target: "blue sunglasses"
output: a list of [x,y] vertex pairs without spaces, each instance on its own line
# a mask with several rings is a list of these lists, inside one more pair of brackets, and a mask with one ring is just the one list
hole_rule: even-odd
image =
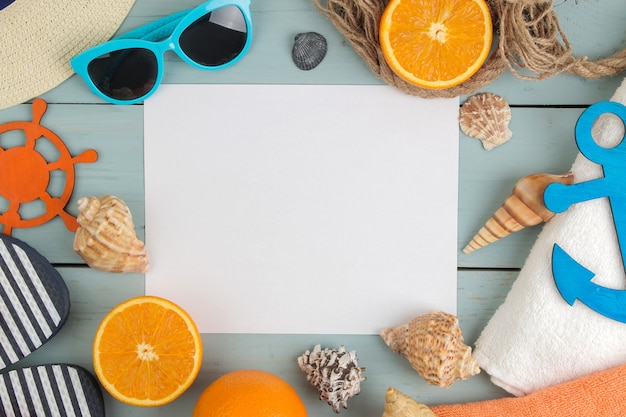
[[196,8],[176,13],[131,31],[112,40],[96,46],[74,57],[70,62],[76,73],[82,77],[95,94],[114,104],[134,104],[142,101],[154,93],[162,80],[164,63],[163,56],[166,51],[172,50],[186,63],[197,68],[207,70],[216,70],[225,68],[237,62],[249,48],[252,36],[252,25],[250,11],[250,0],[209,0]]

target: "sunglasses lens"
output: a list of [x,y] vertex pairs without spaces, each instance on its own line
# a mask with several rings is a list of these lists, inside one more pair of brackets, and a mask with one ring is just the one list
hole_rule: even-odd
[[130,48],[105,54],[91,61],[88,66],[88,72],[91,79],[98,89],[106,96],[119,100],[131,100],[139,98],[145,95],[153,88],[157,77],[158,65],[156,57],[150,50],[142,48]]
[[248,30],[243,13],[237,6],[226,6],[215,10],[197,20],[183,31],[179,39],[180,47],[189,58],[199,64],[210,67],[223,65],[237,58],[243,50],[247,40]]

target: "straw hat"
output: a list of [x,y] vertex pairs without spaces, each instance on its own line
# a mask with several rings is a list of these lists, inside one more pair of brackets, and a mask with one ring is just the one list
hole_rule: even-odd
[[21,103],[46,92],[60,84],[72,75],[73,71],[69,62],[71,58],[88,48],[108,40],[117,30],[131,9],[135,0],[0,0],[0,110]]

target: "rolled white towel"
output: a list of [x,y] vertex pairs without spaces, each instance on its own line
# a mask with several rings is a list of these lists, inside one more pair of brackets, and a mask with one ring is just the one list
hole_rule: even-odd
[[[626,324],[604,317],[577,300],[572,307],[562,298],[556,287],[552,272],[552,253],[555,242],[580,264],[596,274],[592,282],[609,288],[626,289],[626,278],[608,198],[601,198],[572,205],[567,211],[558,214],[542,229],[506,299],[490,320],[477,341],[474,356],[481,368],[490,375],[493,382],[516,396],[525,395],[549,386],[626,363]],[[614,146],[624,138],[624,125],[617,117],[602,115],[593,126],[592,135],[597,143],[606,147]],[[603,177],[602,167],[579,153],[571,168],[576,183]],[[626,104],[626,80],[625,79],[610,100]]]

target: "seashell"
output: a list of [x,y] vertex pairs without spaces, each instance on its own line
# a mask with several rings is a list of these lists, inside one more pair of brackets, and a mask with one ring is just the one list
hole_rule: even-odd
[[395,352],[406,358],[417,372],[430,384],[446,388],[450,386],[458,379],[467,379],[481,371],[471,354],[471,348],[463,343],[463,336],[457,317],[447,313],[435,311],[415,317],[408,323],[395,328],[386,328],[380,334],[387,345]]
[[462,251],[467,254],[472,252],[510,234],[525,228],[549,221],[556,214],[545,207],[543,196],[546,187],[551,183],[572,184],[574,179],[572,174],[569,172],[561,175],[542,173],[532,174],[524,177],[517,182],[511,194],[507,197],[502,205],[477,233]]
[[365,369],[358,366],[355,351],[347,352],[342,344],[338,350],[325,348],[323,351],[318,343],[312,351],[307,351],[297,359],[299,366],[307,375],[307,380],[318,389],[320,400],[325,400],[333,409],[335,413],[340,413],[340,406],[347,410],[347,400],[360,393],[360,383],[367,378],[362,375]]
[[79,225],[74,238],[73,248],[90,267],[107,272],[132,272],[145,273],[148,268],[148,261],[144,243],[137,238],[129,209],[123,200],[111,195],[105,195],[101,197],[84,197],[79,199],[78,204],[79,214],[77,218]]
[[410,397],[390,386],[386,391],[384,411],[381,417],[436,417],[435,413],[430,408],[423,404],[417,402]]
[[315,32],[307,32],[305,33],[301,33],[295,36],[294,43],[292,50],[292,57],[293,61],[298,68],[302,70],[310,70],[316,67],[321,63],[325,56],[327,51],[327,42],[324,36]]
[[492,93],[479,93],[469,98],[461,107],[459,113],[459,122],[461,130],[468,136],[481,140],[484,149],[489,150],[506,142],[512,137],[512,133],[508,128],[511,118],[511,111],[510,107],[504,98]]

